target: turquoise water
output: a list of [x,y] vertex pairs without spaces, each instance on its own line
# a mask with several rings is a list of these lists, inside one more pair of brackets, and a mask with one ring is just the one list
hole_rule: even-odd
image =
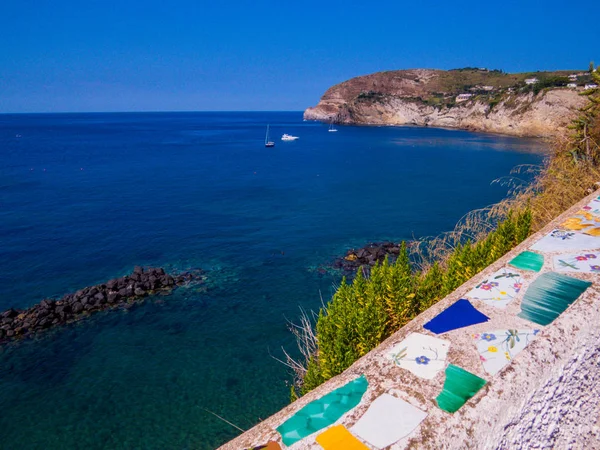
[[[101,313],[90,319],[33,339],[0,348],[0,448],[50,449],[213,449],[239,432],[207,412],[207,408],[246,430],[288,403],[288,370],[269,355],[282,356],[281,345],[292,351],[294,344],[285,322],[297,318],[300,308],[315,309],[320,305],[320,291],[327,300],[338,277],[313,270],[352,248],[377,240],[398,240],[437,234],[450,229],[466,212],[499,201],[507,189],[491,182],[519,164],[538,164],[543,146],[537,141],[440,129],[338,126],[338,133],[327,133],[327,125],[302,121],[301,113],[193,113],[0,115],[0,309],[22,307],[130,272],[134,265],[155,265],[175,270],[198,267],[209,270],[207,286],[180,289],[172,296],[152,298],[132,310]],[[264,132],[268,122],[277,147],[264,149]],[[296,142],[280,142],[283,132],[301,136]]]

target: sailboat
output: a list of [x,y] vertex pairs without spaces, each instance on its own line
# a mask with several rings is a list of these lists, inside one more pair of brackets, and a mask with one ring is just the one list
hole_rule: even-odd
[[334,124],[335,123],[331,122],[328,130],[330,132],[336,132],[338,131],[335,127],[334,129]]
[[269,125],[267,125],[267,129],[265,139],[265,147],[273,147],[275,146],[275,142],[269,140]]

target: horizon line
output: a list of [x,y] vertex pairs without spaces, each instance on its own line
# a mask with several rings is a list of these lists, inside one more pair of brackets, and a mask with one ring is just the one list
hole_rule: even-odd
[[56,114],[129,114],[133,113],[140,114],[178,113],[271,113],[290,112],[288,113],[304,112],[304,110],[164,110],[142,111],[130,110],[132,111],[69,111],[47,112],[0,112],[0,115],[33,115]]

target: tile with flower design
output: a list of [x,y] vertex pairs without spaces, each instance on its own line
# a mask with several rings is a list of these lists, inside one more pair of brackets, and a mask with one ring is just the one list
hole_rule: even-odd
[[593,200],[581,209],[584,210],[584,211],[595,215],[600,217],[600,196],[599,196]]
[[492,376],[496,374],[504,367],[533,340],[540,330],[536,329],[518,330],[503,329],[472,335],[476,343],[477,349],[484,368]]
[[561,224],[561,227],[570,230],[576,230],[588,235],[596,236],[600,236],[600,216],[595,215],[590,212],[584,210],[580,210],[574,215],[568,218]]
[[468,293],[466,295],[466,298],[480,300],[492,306],[503,309],[515,298],[523,287],[523,280],[518,272],[504,268],[499,270],[484,280]]
[[570,251],[600,249],[600,237],[583,234],[578,232],[559,229],[556,229],[536,242],[530,249],[544,252],[548,252],[564,250]]
[[592,273],[600,273],[600,252],[578,252],[580,253],[565,254],[554,256],[554,267],[557,272],[569,272]]
[[396,345],[388,352],[387,357],[397,366],[408,370],[420,378],[429,379],[433,379],[437,373],[444,370],[446,363],[446,359],[450,343],[444,340],[430,336],[417,333],[412,333],[403,340],[403,341]]

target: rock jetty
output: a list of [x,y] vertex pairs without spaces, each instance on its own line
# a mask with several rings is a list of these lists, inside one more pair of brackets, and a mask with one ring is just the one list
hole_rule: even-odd
[[95,312],[118,307],[127,307],[149,295],[161,292],[170,292],[176,287],[194,280],[201,281],[203,272],[199,270],[181,273],[175,276],[168,274],[161,268],[144,268],[136,266],[132,274],[119,278],[110,280],[106,283],[84,288],[74,293],[65,295],[60,300],[44,299],[39,303],[25,310],[9,309],[0,314],[0,343],[41,332],[50,328],[76,321]]
[[359,267],[364,266],[368,267],[373,266],[378,262],[382,263],[387,256],[390,261],[395,260],[400,252],[400,248],[401,244],[397,244],[392,242],[382,242],[378,243],[371,243],[357,250],[353,249],[349,250],[344,257],[338,259],[333,263],[334,268],[343,270],[349,272],[355,272]]

